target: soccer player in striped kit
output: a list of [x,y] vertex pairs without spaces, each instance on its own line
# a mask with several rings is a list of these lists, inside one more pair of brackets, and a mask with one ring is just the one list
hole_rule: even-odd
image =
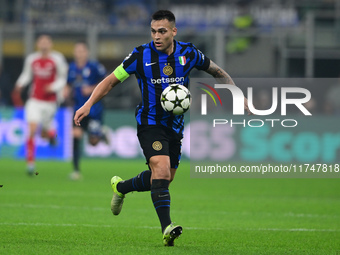
[[34,137],[38,130],[39,126],[41,126],[41,137],[49,139],[51,145],[54,145],[56,141],[55,139],[56,131],[52,124],[57,109],[58,99],[59,99],[63,88],[66,84],[67,76],[67,70],[68,66],[64,56],[60,53],[52,50],[53,45],[51,37],[48,35],[44,34],[39,36],[36,43],[38,51],[27,56],[25,60],[23,70],[16,83],[14,91],[16,94],[20,94],[23,87],[28,86],[32,80],[29,98],[25,105],[25,117],[28,123],[29,130],[26,145],[26,152],[27,170],[29,175],[32,175],[35,169],[35,139]]
[[[114,215],[119,215],[126,194],[132,191],[151,191],[152,201],[160,221],[163,235],[163,242],[165,246],[174,246],[174,241],[182,232],[182,226],[172,224],[170,216],[170,201],[169,184],[174,178],[181,155],[181,141],[183,137],[184,121],[184,115],[173,115],[165,112],[162,108],[160,102],[160,94],[168,85],[177,83],[188,87],[190,71],[194,68],[203,70],[227,84],[234,84],[229,75],[201,52],[193,44],[174,41],[177,31],[174,14],[167,10],[160,10],[153,14],[151,24],[151,36],[153,40],[149,43],[136,47],[115,70],[98,85],[87,102],[75,113],[74,122],[79,126],[82,119],[89,114],[91,107],[109,92],[113,87],[122,82],[132,74],[136,76],[142,96],[142,101],[138,106],[136,111],[137,129],[137,135],[150,170],[143,171],[135,177],[124,181],[119,176],[114,176],[111,180],[113,191],[113,197],[111,203],[111,209]],[[248,110],[248,102],[245,98],[245,109]]]

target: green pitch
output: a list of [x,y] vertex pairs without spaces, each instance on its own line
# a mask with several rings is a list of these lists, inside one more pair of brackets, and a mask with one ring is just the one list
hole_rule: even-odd
[[67,177],[71,168],[70,163],[60,162],[38,162],[38,174],[31,177],[26,176],[24,162],[20,161],[0,160],[0,166],[0,211],[0,254],[144,254],[328,254],[340,254],[340,179],[189,179],[189,162],[183,162],[174,182],[170,187],[172,202],[171,212],[173,221],[183,226],[183,234],[175,243],[175,247],[163,247],[159,223],[151,201],[149,192],[141,193],[134,193],[127,195],[121,214],[114,217],[110,210],[111,191],[110,180],[113,175],[129,178],[146,169],[143,161],[119,160],[88,160],[82,162],[84,179],[78,182],[71,182]]

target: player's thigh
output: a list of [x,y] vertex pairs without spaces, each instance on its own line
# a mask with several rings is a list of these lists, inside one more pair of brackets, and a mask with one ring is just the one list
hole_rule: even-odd
[[32,123],[41,124],[42,122],[42,116],[43,106],[40,101],[33,98],[31,98],[27,100],[24,110],[25,110],[25,118],[28,123]]
[[81,127],[75,126],[73,128],[73,136],[74,138],[78,138],[80,139],[83,135],[83,129]]
[[85,132],[86,132],[88,128],[89,123],[89,119],[90,119],[88,116],[86,117],[82,120],[80,124],[82,125],[78,126],[73,122],[75,121],[72,121],[73,125],[73,135],[75,135],[75,132],[80,132],[76,134],[79,134],[81,132],[82,135],[84,131]]

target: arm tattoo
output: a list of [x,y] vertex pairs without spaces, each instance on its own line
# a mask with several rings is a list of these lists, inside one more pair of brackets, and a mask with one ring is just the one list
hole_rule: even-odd
[[229,74],[212,61],[210,61],[210,65],[206,72],[213,76],[219,83],[230,84],[235,85],[235,84]]

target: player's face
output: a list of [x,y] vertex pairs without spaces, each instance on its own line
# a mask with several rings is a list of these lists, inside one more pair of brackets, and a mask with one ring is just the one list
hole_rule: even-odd
[[170,22],[166,19],[162,19],[164,20],[153,20],[151,23],[151,35],[154,42],[154,44],[157,50],[164,52],[168,54],[171,54],[173,49],[173,41],[174,37],[177,33],[177,29],[174,25],[174,23]]
[[47,53],[52,49],[53,45],[51,38],[49,36],[43,35],[44,36],[40,36],[37,41],[37,49],[42,52],[45,53]]
[[83,62],[87,61],[89,53],[86,45],[85,45],[81,43],[77,43],[75,46],[74,51],[74,56],[76,61]]

